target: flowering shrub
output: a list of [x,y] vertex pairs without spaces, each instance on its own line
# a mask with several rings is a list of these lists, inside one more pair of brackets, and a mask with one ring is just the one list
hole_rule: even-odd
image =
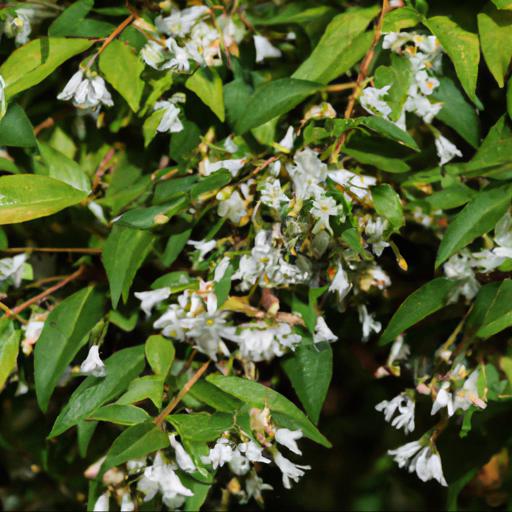
[[[512,183],[512,81],[505,90],[512,54],[512,0],[466,3],[413,0],[373,2],[221,1],[32,1],[1,4],[0,127],[0,345],[1,471],[10,478],[0,491],[5,510],[87,505],[88,510],[198,510],[261,505],[283,488],[294,492],[321,461],[301,452],[316,443],[325,454],[336,434],[321,427],[343,389],[368,399],[364,386],[377,390],[363,415],[347,416],[357,429],[372,421],[383,432],[403,431],[382,441],[373,471],[406,485],[416,485],[399,466],[430,486],[417,486],[419,497],[405,504],[427,503],[433,487],[449,507],[508,506],[508,418],[512,385],[512,280]],[[364,367],[365,385],[354,388],[343,382],[342,358],[358,359]],[[359,501],[349,507],[404,508],[404,501]],[[45,478],[64,497],[56,501],[39,490],[34,478]]]

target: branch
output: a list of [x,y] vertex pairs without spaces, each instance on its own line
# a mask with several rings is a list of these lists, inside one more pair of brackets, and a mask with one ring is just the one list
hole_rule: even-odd
[[154,423],[160,427],[167,417],[174,409],[182,399],[190,390],[208,368],[210,361],[206,361],[189,380],[176,396],[156,418],[155,417]]
[[0,253],[14,254],[26,252],[32,252],[55,253],[72,253],[89,254],[94,255],[102,253],[102,249],[98,248],[49,248],[27,247],[13,247],[15,248],[0,249]]
[[[389,0],[383,0],[380,15],[376,26],[374,36],[370,47],[361,64],[354,89],[349,99],[344,115],[344,119],[350,119],[353,115],[356,101],[362,91],[362,83],[366,80],[370,66],[375,54],[375,49],[382,35],[382,28],[385,14],[389,9]],[[338,139],[331,157],[331,162],[337,162],[340,151],[346,140],[350,130],[347,130],[341,134]]]

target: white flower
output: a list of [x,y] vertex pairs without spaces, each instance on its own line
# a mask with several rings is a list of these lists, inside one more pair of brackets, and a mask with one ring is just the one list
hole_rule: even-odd
[[215,249],[217,243],[215,239],[207,241],[205,240],[196,241],[190,240],[187,243],[187,245],[192,245],[195,249],[199,251],[199,261],[202,261],[208,253]]
[[166,17],[158,16],[155,21],[158,30],[168,35],[176,37],[183,37],[187,35],[198,21],[208,13],[208,8],[205,6],[194,6],[181,10],[177,9],[173,9],[170,15]]
[[444,165],[450,161],[456,156],[461,157],[463,156],[460,150],[450,141],[445,137],[440,135],[435,138],[435,144],[438,156],[440,160],[440,166]]
[[432,77],[424,70],[421,70],[416,73],[415,78],[417,84],[421,92],[425,95],[429,95],[433,93],[435,89],[439,86],[440,82],[436,78]]
[[384,233],[388,226],[388,221],[380,217],[376,217],[375,219],[369,218],[365,226],[365,234],[367,235],[369,244],[372,244],[372,250],[376,256],[380,256],[385,248],[389,246],[389,243],[383,240]]
[[295,135],[293,126],[289,126],[285,135],[281,141],[279,141],[278,145],[283,148],[289,151],[293,149],[294,142],[296,137]]
[[446,407],[448,415],[451,417],[455,412],[452,393],[447,390],[451,387],[449,382],[444,382],[439,390],[438,389],[437,395],[432,407],[431,414],[432,415],[436,414],[440,409]]
[[106,377],[106,369],[104,364],[99,355],[99,349],[98,345],[92,345],[89,350],[87,357],[82,363],[80,367],[80,371],[82,374],[91,375],[97,377]]
[[274,461],[282,473],[283,484],[286,489],[291,489],[290,479],[296,483],[300,480],[301,477],[305,474],[305,470],[311,469],[311,466],[307,465],[297,465],[289,460],[282,456],[280,452],[276,451],[274,457]]
[[267,490],[273,490],[273,487],[271,485],[267,484],[259,477],[255,471],[252,471],[250,475],[246,478],[245,483],[245,491],[246,495],[241,502],[243,504],[247,503],[252,498],[261,503],[263,499],[262,491]]
[[211,163],[207,157],[204,162],[204,175],[208,176],[216,172],[221,169],[225,169],[229,171],[233,177],[236,177],[245,164],[245,159],[238,159],[224,160]]
[[177,464],[181,470],[188,473],[192,473],[197,469],[190,455],[186,451],[182,445],[178,442],[176,438],[176,434],[171,434],[173,435],[169,435],[170,446],[174,449]]
[[397,361],[405,360],[409,357],[410,353],[410,348],[404,341],[403,335],[399,335],[395,340],[392,345],[388,359],[387,363],[390,367]]
[[246,208],[246,204],[239,192],[236,190],[227,198],[223,197],[225,195],[222,191],[217,194],[217,198],[219,201],[217,213],[221,217],[226,217],[234,224],[240,224],[243,218],[248,215]]
[[[364,200],[370,197],[370,187],[376,185],[377,181],[375,177],[363,175],[359,175],[344,169],[340,169],[327,173],[330,179],[346,188],[359,199]],[[351,195],[344,193],[345,197],[348,201],[352,201]]]
[[174,503],[175,498],[182,502],[182,498],[186,497],[193,496],[193,492],[182,484],[174,470],[175,466],[166,463],[163,458],[161,453],[157,452],[152,466],[148,466],[144,471],[143,477],[138,481],[137,489],[145,495],[144,502],[150,501],[159,492],[161,493],[165,504]]
[[264,182],[261,192],[261,202],[266,205],[270,207],[275,209],[279,209],[282,203],[289,203],[289,199],[286,195],[282,190],[280,180],[278,179],[268,177]]
[[243,443],[239,444],[237,448],[239,452],[244,454],[250,462],[255,462],[270,463],[271,461],[262,455],[263,448],[254,442],[255,441],[250,440],[250,441]]
[[459,295],[461,295],[470,300],[474,298],[478,292],[480,285],[474,274],[472,267],[474,263],[474,260],[471,254],[468,250],[464,250],[459,253],[452,256],[443,266],[443,271],[448,278],[459,280],[459,285],[452,294],[449,302],[457,302]]
[[144,470],[146,467],[146,458],[144,457],[142,458],[129,460],[126,464],[129,476],[130,475],[135,474],[140,472]]
[[358,310],[359,320],[362,326],[362,341],[368,341],[369,337],[372,332],[379,333],[382,327],[381,323],[375,320],[372,314],[369,313],[365,305],[359,305]]
[[421,450],[423,445],[418,441],[414,441],[405,444],[396,449],[388,451],[388,454],[392,456],[397,464],[401,468],[405,467],[414,456]]
[[214,277],[212,281],[217,282],[221,281],[225,274],[230,264],[230,260],[229,258],[225,256],[217,265],[214,272]]
[[303,455],[297,444],[295,440],[301,439],[303,436],[301,429],[293,431],[286,428],[281,428],[276,431],[275,436],[276,442],[282,445],[287,447],[289,450],[298,455]]
[[488,405],[479,397],[478,388],[479,370],[475,369],[465,381],[461,389],[454,392],[454,410],[461,409],[465,411],[472,405],[474,405],[484,410]]
[[10,258],[6,258],[0,259],[0,283],[4,282],[10,279],[17,289],[20,285],[23,278],[24,266],[27,259],[27,254],[20,254]]
[[346,297],[352,286],[350,282],[348,281],[348,277],[345,271],[340,264],[336,273],[329,287],[329,291],[338,293],[338,299],[341,301]]
[[147,318],[149,317],[153,308],[171,295],[171,290],[168,286],[150,291],[142,292],[134,292],[135,297],[141,300],[141,308],[144,312]]
[[314,343],[327,342],[334,342],[338,340],[338,338],[329,328],[323,317],[319,316],[316,321],[315,330],[313,338]]
[[370,87],[366,87],[359,98],[362,107],[368,112],[372,114],[381,114],[385,119],[391,114],[392,110],[386,101],[382,100],[387,95],[391,86],[388,85],[381,88]]
[[121,512],[133,512],[135,509],[135,503],[131,496],[129,492],[125,492],[122,496],[121,503]]
[[99,496],[94,505],[93,512],[108,512],[109,510],[109,501],[110,495],[107,491]]
[[3,27],[5,35],[10,38],[14,38],[17,46],[20,46],[26,44],[32,31],[30,20],[23,9],[18,9],[15,16],[8,15],[4,23],[4,27]]
[[260,35],[254,35],[253,37],[256,53],[256,62],[258,63],[262,62],[266,58],[277,58],[282,56],[282,52],[277,48],[271,44],[269,40],[265,37]]
[[409,92],[409,95],[404,105],[406,110],[415,114],[422,118],[425,123],[430,124],[435,116],[441,111],[443,104],[440,102],[432,103],[431,101],[421,94],[417,93],[417,88],[414,84]]
[[[376,405],[375,409],[380,412],[384,412],[385,421],[390,422],[393,427],[397,429],[403,428],[406,434],[414,431],[415,425],[414,417],[415,411],[415,401],[410,398],[408,394],[402,393],[395,397],[390,401],[385,400]],[[392,418],[396,412],[398,413],[392,421]]]
[[339,216],[339,207],[336,202],[332,197],[325,195],[322,196],[319,196],[313,201],[311,211],[310,210],[311,215],[317,219],[317,221],[312,231],[314,234],[325,228],[329,233],[333,234],[329,221],[330,216]]
[[153,325],[154,329],[162,329],[162,335],[181,341],[185,341],[185,329],[182,316],[183,312],[179,306],[175,304],[171,304],[167,310]]
[[159,44],[155,41],[149,40],[140,51],[140,55],[146,64],[155,69],[160,70],[162,69],[167,57],[166,52],[167,48],[166,48]]
[[153,108],[154,111],[164,111],[163,115],[157,128],[157,131],[163,133],[167,132],[172,133],[177,133],[183,130],[183,125],[179,117],[180,113],[180,109],[176,105],[169,101],[164,100],[156,102]]
[[87,109],[94,109],[102,104],[106,106],[113,106],[112,97],[107,89],[103,78],[90,72],[84,76],[84,72],[80,68],[71,78],[66,85],[61,93],[56,98],[60,100],[73,100],[73,104],[78,108]]
[[287,164],[287,170],[292,179],[298,200],[305,200],[315,196],[319,190],[319,184],[325,182],[327,175],[327,165],[322,162],[316,153],[309,148],[305,149],[295,154],[294,159],[294,164]]
[[5,81],[1,75],[0,76],[0,120],[4,117],[7,108],[6,104],[5,89],[6,85]]
[[238,449],[234,449],[232,457],[229,463],[229,467],[232,472],[236,475],[240,476],[244,475],[248,473],[250,469],[250,462],[244,455],[240,453]]
[[25,333],[24,338],[21,343],[23,353],[26,355],[30,355],[32,353],[33,347],[39,338],[43,329],[47,313],[33,315],[30,318],[28,324],[21,326]]
[[233,141],[231,136],[228,136],[225,140],[223,145],[226,151],[232,154],[238,151],[239,147]]
[[204,464],[211,464],[214,470],[222,466],[226,463],[231,461],[233,457],[233,450],[229,443],[227,439],[223,438],[219,438],[216,442],[215,446],[210,449],[208,456],[202,456],[201,459]]

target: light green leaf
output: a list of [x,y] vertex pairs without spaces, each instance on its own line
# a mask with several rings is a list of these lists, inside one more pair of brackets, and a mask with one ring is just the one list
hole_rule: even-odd
[[77,0],[68,7],[53,21],[48,29],[48,35],[53,37],[75,35],[83,23],[85,18],[94,6],[94,0]]
[[410,7],[404,7],[402,8],[394,9],[390,11],[385,15],[382,30],[383,33],[394,32],[399,32],[404,29],[413,27],[417,25],[421,22],[421,15],[414,9]]
[[395,230],[403,226],[405,222],[402,207],[399,196],[389,184],[382,184],[371,189],[372,197],[375,209],[377,213],[388,220]]
[[512,186],[504,186],[479,192],[477,196],[467,204],[463,210],[451,221],[444,235],[438,250],[436,261],[436,268],[438,268],[444,261],[478,237],[493,229],[498,220],[502,217],[509,207],[512,194]]
[[171,341],[160,335],[152,335],[146,340],[145,349],[146,358],[151,368],[155,374],[160,376],[165,379],[173,363],[175,355],[175,349]]
[[79,190],[89,193],[91,189],[90,181],[88,177],[77,162],[69,158],[62,153],[43,142],[39,142],[38,146],[41,154],[48,168],[49,177],[62,181]]
[[16,367],[16,363],[19,350],[20,332],[14,329],[13,321],[12,321],[4,317],[0,321],[0,391],[2,390],[10,374]]
[[20,175],[4,176],[0,177],[0,224],[10,224],[23,222],[50,215],[70,206],[78,203],[88,195],[58,180],[48,177],[29,174],[18,174]]
[[512,0],[492,0],[493,3],[500,9],[512,10]]
[[63,408],[57,418],[49,435],[50,438],[56,437],[86,418],[101,406],[117,397],[125,390],[128,385],[144,368],[144,346],[139,346],[123,349],[115,353],[105,361],[106,378],[99,378],[92,376],[87,377],[73,393],[68,402]]
[[432,211],[450,209],[459,207],[467,203],[477,195],[477,191],[461,183],[456,183],[425,198],[425,200],[431,207]]
[[364,56],[371,42],[371,37],[362,34],[379,11],[378,5],[362,9],[354,9],[334,17],[327,27],[321,39],[311,54],[291,76],[296,79],[318,82],[324,84],[328,83],[347,71],[359,60]]
[[133,425],[150,420],[151,418],[146,411],[138,407],[130,405],[109,404],[105,406],[101,407],[94,411],[88,416],[87,420],[101,421],[130,426]]
[[316,83],[307,81],[290,78],[284,78],[264,83],[256,88],[254,92],[248,100],[243,114],[237,121],[235,127],[237,132],[241,134],[289,111],[303,101],[307,97],[321,89],[321,85]]
[[457,282],[449,279],[440,277],[432,280],[421,287],[408,296],[395,313],[381,336],[379,342],[380,345],[385,345],[393,341],[397,336],[401,334],[407,329],[445,306],[451,292],[458,284]]
[[43,411],[47,410],[49,400],[59,380],[82,346],[87,343],[89,333],[102,317],[104,304],[103,295],[91,287],[87,287],[65,298],[49,315],[36,345],[34,355],[35,381],[38,404]]
[[446,77],[439,77],[440,84],[438,88],[434,90],[432,97],[436,100],[441,101],[443,105],[441,110],[436,117],[438,119],[453,129],[463,137],[468,143],[477,148],[480,141],[480,121],[474,107],[466,101],[465,97],[452,80]]
[[233,416],[229,414],[219,413],[209,414],[205,412],[200,413],[180,414],[174,414],[167,417],[167,421],[172,424],[177,431],[181,438],[197,442],[208,442],[216,440],[226,431],[230,430],[234,424]]
[[485,60],[489,69],[500,87],[504,87],[504,79],[509,67],[512,56],[512,13],[505,10],[499,10],[489,3],[477,17],[481,48]]
[[155,137],[157,133],[157,129],[165,113],[165,109],[159,109],[151,113],[151,115],[147,117],[143,124],[143,128],[144,146],[147,147]]
[[198,380],[190,390],[189,393],[192,397],[221,412],[232,413],[242,408],[243,404],[242,402],[230,395],[224,392],[217,387],[204,380]]
[[512,79],[508,79],[507,89],[507,93],[506,97],[507,103],[507,112],[510,119],[512,119]]
[[135,275],[152,248],[154,237],[149,231],[134,229],[115,225],[105,243],[102,255],[102,259],[107,275],[109,282],[113,307],[116,308],[122,294],[125,303]]
[[68,59],[88,49],[94,44],[93,40],[73,38],[50,38],[35,39],[14,51],[0,67],[0,74],[6,82],[5,94],[7,99],[39,83],[52,73],[58,67]]
[[310,339],[304,340],[290,356],[282,360],[281,364],[310,419],[313,423],[317,424],[329,387],[332,376],[332,367],[333,363],[332,350],[329,344],[325,343],[321,346],[314,345]]
[[185,83],[186,87],[197,95],[214,113],[223,123],[225,119],[223,88],[222,81],[216,70],[212,68],[206,68],[200,67]]
[[152,422],[148,421],[134,425],[121,433],[114,442],[107,453],[105,461],[101,468],[101,475],[111,468],[122,464],[130,460],[141,458],[149,454],[165,448],[169,446],[169,439],[167,434],[161,430]]
[[476,95],[476,89],[478,72],[478,68],[480,57],[479,40],[477,34],[466,31],[449,18],[445,16],[436,16],[426,20],[425,24],[438,39],[453,63],[458,77],[465,91],[470,99],[477,105],[481,104]]
[[134,379],[130,384],[127,391],[117,400],[117,403],[123,405],[127,405],[139,402],[149,398],[157,408],[160,409],[162,405],[162,401],[164,381],[164,375],[145,375],[145,376]]
[[512,325],[512,280],[505,278],[501,283],[485,315],[482,325],[478,330],[476,335],[484,339],[494,335]]
[[118,40],[113,40],[99,57],[99,68],[105,78],[119,93],[127,102],[130,107],[134,112],[138,111],[144,87],[144,82],[140,76],[145,67],[143,61],[135,53],[131,47]]
[[5,115],[0,122],[0,146],[31,147],[36,145],[36,140],[31,122],[22,107],[17,104],[11,104]]
[[293,403],[276,391],[257,382],[233,376],[224,376],[217,374],[208,376],[207,380],[225,392],[234,396],[248,405],[262,409],[268,405],[271,411],[280,415],[286,420],[288,420],[296,426],[295,428],[301,428],[305,436],[314,441],[326,447],[332,446],[329,442],[318,430],[304,414],[301,410],[296,407]]

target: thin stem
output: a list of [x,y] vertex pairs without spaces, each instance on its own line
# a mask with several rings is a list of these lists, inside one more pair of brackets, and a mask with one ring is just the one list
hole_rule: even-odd
[[6,318],[17,315],[32,305],[52,294],[56,291],[65,286],[79,277],[84,273],[86,267],[82,266],[73,273],[69,275],[64,279],[55,285],[51,287],[11,310],[11,312],[6,314],[3,318]]
[[105,155],[101,161],[96,171],[94,176],[92,188],[93,192],[96,190],[101,183],[102,178],[109,167],[111,161],[115,155],[115,148],[110,148]]
[[0,253],[14,254],[26,252],[58,253],[72,253],[89,254],[94,255],[102,253],[102,249],[98,248],[50,248],[28,247],[13,247],[15,248],[0,249]]
[[334,84],[326,86],[324,89],[326,92],[331,93],[339,92],[347,90],[354,89],[358,84],[358,83],[354,81],[352,82],[338,84]]
[[176,396],[155,419],[154,422],[156,425],[160,427],[167,417],[174,409],[179,403],[182,399],[190,390],[208,368],[210,361],[208,361],[203,364],[184,386]]
[[9,316],[11,316],[15,318],[22,323],[26,325],[28,322],[23,318],[16,314],[7,306],[0,301],[0,309],[4,311]]
[[[375,49],[382,35],[382,28],[385,14],[389,9],[389,0],[383,0],[380,15],[375,30],[374,36],[371,45],[362,62],[359,71],[355,87],[349,99],[344,115],[344,119],[350,119],[353,115],[356,102],[362,90],[362,85],[366,79],[370,66],[375,54]],[[331,162],[337,162],[341,149],[346,141],[350,130],[345,130],[339,137],[337,141],[331,157]]]

